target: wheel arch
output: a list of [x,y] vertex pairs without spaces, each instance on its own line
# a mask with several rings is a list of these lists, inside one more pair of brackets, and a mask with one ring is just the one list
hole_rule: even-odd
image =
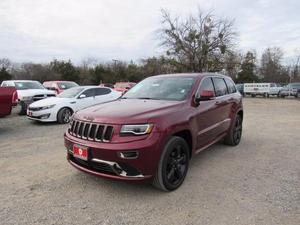
[[175,136],[183,138],[187,143],[189,147],[189,152],[190,158],[192,157],[193,141],[193,139],[191,131],[187,129],[183,129],[183,130],[178,131],[172,134],[172,136]]
[[242,119],[243,122],[243,115],[244,117],[243,109],[240,109],[237,113],[237,115],[240,115]]

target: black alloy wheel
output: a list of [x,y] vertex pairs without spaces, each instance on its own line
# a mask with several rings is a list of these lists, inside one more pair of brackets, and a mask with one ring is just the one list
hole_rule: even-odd
[[172,191],[178,188],[183,182],[186,176],[188,170],[189,164],[190,154],[189,147],[186,141],[182,137],[173,136],[167,143],[162,153],[157,172],[153,181],[153,185],[162,190],[167,191]]
[[230,130],[229,130],[227,135],[226,135],[224,139],[224,143],[228,145],[235,146],[239,144],[241,140],[242,136],[242,125],[243,119],[241,115],[237,114],[233,123]]
[[233,133],[233,137],[235,145],[239,144],[240,141],[242,136],[242,120],[241,116],[238,115],[236,119]]
[[165,174],[165,178],[170,185],[175,186],[179,184],[185,176],[185,175],[187,168],[187,164],[188,158],[186,151],[184,151],[182,146],[180,145],[176,145],[171,152],[168,157],[165,169],[166,170]]

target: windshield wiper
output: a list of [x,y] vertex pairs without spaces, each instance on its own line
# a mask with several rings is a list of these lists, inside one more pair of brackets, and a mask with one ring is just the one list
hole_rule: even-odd
[[138,98],[137,99],[150,100],[161,100],[157,98],[143,97]]

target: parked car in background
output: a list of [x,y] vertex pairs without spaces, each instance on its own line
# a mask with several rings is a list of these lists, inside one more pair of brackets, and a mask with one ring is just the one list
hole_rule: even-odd
[[278,95],[280,97],[293,96],[299,98],[300,98],[300,82],[296,83],[291,83],[283,87],[280,91]]
[[78,84],[72,81],[45,81],[43,84],[43,86],[49,90],[53,90],[54,91],[58,94],[59,94],[64,91],[70,88],[74,87],[79,86]]
[[237,91],[238,90],[241,94],[243,97],[244,95],[244,84],[236,84]]
[[266,97],[272,96],[276,95],[277,97],[279,93],[282,88],[281,85],[274,83],[245,83],[244,86],[244,94],[246,95],[250,95],[253,97],[257,96],[258,95]]
[[21,109],[19,113],[21,115],[25,115],[28,105],[35,101],[37,101],[45,98],[50,97],[56,96],[56,93],[53,91],[47,90],[42,84],[37,81],[29,80],[10,80],[6,81],[3,81],[1,85],[3,87],[13,87],[17,88],[18,100],[19,105],[20,103]]
[[99,86],[102,87],[108,87],[114,89],[114,85],[110,83],[100,83]]
[[0,87],[0,117],[3,117],[8,115],[11,114],[12,107],[17,105],[18,99],[17,91],[16,88],[12,87]]
[[117,82],[116,84],[115,82],[114,88],[115,90],[120,92],[125,93],[135,85],[137,84],[133,82]]
[[153,76],[145,79],[136,85],[117,101],[106,103],[88,108],[75,113],[71,124],[65,135],[65,145],[67,149],[67,156],[69,163],[79,170],[95,175],[119,180],[134,181],[152,181],[155,186],[166,191],[174,190],[180,186],[184,180],[188,170],[190,158],[215,143],[223,139],[225,143],[234,146],[239,144],[242,134],[243,111],[241,94],[237,91],[234,82],[228,76],[207,73],[203,74],[185,74]]
[[45,122],[52,122],[56,121],[60,123],[68,123],[72,114],[77,111],[81,109],[105,102],[111,101],[115,100],[121,96],[121,93],[117,92],[112,89],[104,87],[90,86],[77,86],[69,89],[63,92],[56,97],[49,98],[30,104],[27,111],[27,117],[32,120],[35,120]]

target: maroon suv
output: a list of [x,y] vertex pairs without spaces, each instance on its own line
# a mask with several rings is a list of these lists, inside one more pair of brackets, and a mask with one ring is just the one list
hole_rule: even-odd
[[69,128],[65,134],[65,145],[67,149],[67,158],[71,165],[80,170],[94,175],[111,178],[118,180],[134,181],[149,180],[158,188],[169,191],[178,188],[184,180],[188,170],[189,162],[193,155],[197,154],[211,145],[221,140],[232,146],[238,145],[241,139],[243,115],[242,99],[233,82],[229,77],[216,74],[205,73],[201,74],[183,74],[161,75],[147,78],[136,85],[118,100],[94,106],[75,113]]

